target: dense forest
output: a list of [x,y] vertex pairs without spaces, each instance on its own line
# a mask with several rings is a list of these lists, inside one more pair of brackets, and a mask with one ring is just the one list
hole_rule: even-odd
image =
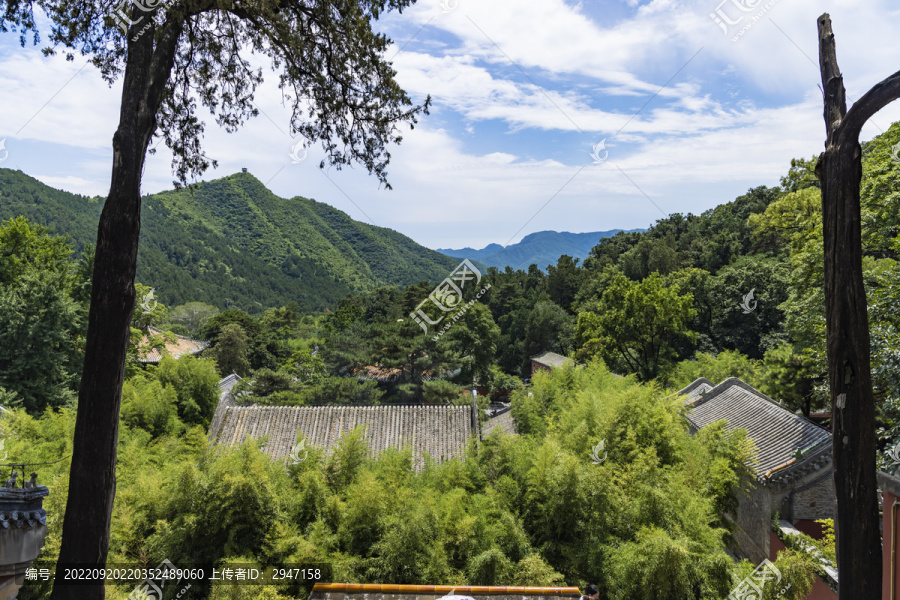
[[[729,560],[723,546],[750,451],[744,435],[716,425],[690,437],[673,392],[701,375],[717,382],[735,375],[807,416],[825,406],[825,374],[821,204],[814,159],[795,159],[777,187],[762,186],[700,215],[671,214],[644,232],[623,233],[601,240],[583,262],[564,255],[544,271],[485,268],[453,298],[443,278],[452,276],[453,261],[435,276],[394,286],[378,286],[397,266],[389,260],[323,312],[295,300],[241,310],[196,295],[137,308],[122,403],[118,493],[112,531],[113,563],[167,557],[177,564],[312,562],[328,564],[335,580],[538,585],[600,583],[603,598],[630,598],[653,589],[657,598],[721,598],[750,565]],[[48,462],[70,454],[93,253],[37,223],[39,212],[24,212],[0,224],[0,403],[15,410],[0,422],[7,454],[21,461]],[[471,447],[466,458],[413,471],[409,451],[391,451],[371,461],[360,430],[345,437],[333,454],[313,448],[310,461],[287,465],[270,460],[253,440],[234,448],[209,446],[205,434],[217,402],[217,380],[233,372],[244,378],[237,390],[239,403],[287,405],[471,402],[464,390],[476,385],[484,398],[510,400],[519,435],[495,435]],[[900,439],[900,382],[897,378],[900,166],[891,156],[900,139],[900,123],[863,147],[864,270],[869,298],[873,373],[879,405],[879,433],[884,448]],[[157,210],[179,228],[194,223],[222,240],[226,226],[207,206],[256,181],[239,175],[193,195],[184,190],[147,201],[146,219]],[[64,460],[40,475],[54,492],[45,505],[52,516],[45,558],[52,560],[58,547],[69,468]],[[178,334],[211,342],[201,357],[164,358],[158,366],[144,366],[139,358]],[[300,589],[196,588],[191,597],[269,599],[304,596]],[[813,568],[802,555],[785,553],[778,563],[793,589],[785,598],[802,598]],[[572,357],[574,365],[532,378],[529,358],[547,349]],[[307,234],[298,230],[280,241],[273,236],[255,258],[271,265],[297,254],[287,240]],[[306,207],[342,239],[353,239],[356,226],[315,202]],[[170,280],[140,279],[138,297],[171,286]],[[267,219],[287,208],[275,197],[256,204]],[[375,257],[380,247],[362,233],[358,244]],[[602,463],[589,457],[601,440],[609,452]],[[40,586],[27,589],[26,598],[46,598]],[[249,233],[230,242],[245,248],[254,239]]]

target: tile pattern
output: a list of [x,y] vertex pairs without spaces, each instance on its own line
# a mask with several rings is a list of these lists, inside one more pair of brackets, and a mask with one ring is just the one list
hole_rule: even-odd
[[[693,401],[685,403],[690,408],[687,417],[693,428],[698,429],[721,419],[727,420],[731,428],[744,428],[756,446],[758,463],[755,467],[757,474],[763,479],[787,467],[820,457],[831,440],[830,432],[801,416],[788,411],[773,400],[737,378],[729,378]],[[680,392],[689,396],[691,386],[695,386],[694,391],[703,387],[695,382]],[[798,449],[803,452],[803,458],[796,460],[795,455]]]
[[414,468],[418,471],[423,468],[426,453],[439,462],[464,457],[468,441],[472,434],[471,415],[470,408],[458,406],[415,406],[335,407],[226,407],[219,423],[210,430],[210,440],[220,444],[239,444],[248,436],[257,439],[267,436],[265,451],[275,459],[287,458],[300,433],[309,445],[332,450],[343,436],[357,426],[364,425],[371,456],[375,456],[389,447],[411,447],[413,454]]

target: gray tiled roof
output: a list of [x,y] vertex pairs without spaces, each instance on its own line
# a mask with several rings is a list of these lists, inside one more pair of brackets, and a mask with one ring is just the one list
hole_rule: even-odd
[[220,399],[230,393],[232,389],[242,378],[235,373],[233,373],[219,381],[218,385],[220,392]]
[[572,361],[566,357],[550,351],[545,351],[537,355],[531,357],[530,360],[537,362],[539,364],[552,368],[558,368]]
[[342,436],[359,425],[367,425],[366,436],[372,457],[390,447],[412,447],[415,470],[421,470],[426,452],[439,462],[464,456],[468,440],[472,433],[470,408],[461,406],[387,406],[365,407],[244,407],[232,406],[225,409],[220,423],[210,430],[210,439],[220,444],[238,444],[248,436],[258,439],[268,435],[265,451],[276,460],[288,456],[300,432],[309,445],[329,449],[335,448]]
[[516,432],[515,424],[512,413],[508,408],[502,412],[484,422],[482,428],[483,436],[487,437],[494,429],[498,429],[503,432],[509,434],[515,434]]
[[686,395],[685,404],[689,404],[699,399],[716,385],[713,382],[705,378],[699,378],[677,393],[682,395]]
[[[731,428],[744,428],[757,448],[758,464],[755,469],[760,479],[769,478],[774,470],[796,463],[795,455],[798,449],[803,450],[804,460],[813,455],[817,457],[826,450],[831,437],[828,431],[812,422],[781,407],[776,402],[737,378],[729,378],[706,392],[702,397],[686,404],[689,408],[687,417],[693,428],[698,429],[721,419],[726,419]],[[700,388],[696,381],[680,392],[689,396],[691,385],[696,390]]]
[[213,441],[213,432],[218,432],[221,427],[227,409],[236,405],[232,390],[242,378],[235,373],[231,374],[218,382],[219,394],[219,400],[210,423],[209,432],[209,440]]

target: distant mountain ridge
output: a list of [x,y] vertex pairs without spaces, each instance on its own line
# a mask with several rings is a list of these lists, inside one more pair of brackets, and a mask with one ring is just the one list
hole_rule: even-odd
[[497,243],[493,243],[480,250],[471,248],[453,249],[436,249],[436,251],[451,257],[468,258],[502,270],[508,266],[516,270],[527,270],[531,264],[535,264],[542,270],[546,270],[548,265],[556,265],[560,256],[567,255],[583,260],[589,255],[592,248],[597,245],[601,238],[611,237],[622,231],[631,232],[641,232],[646,230],[640,229],[624,230],[615,228],[615,230],[581,233],[542,231],[529,234],[518,243],[504,247]]
[[[394,230],[355,221],[346,214],[326,204],[298,196],[287,200],[275,195],[250,173],[238,173],[197,185],[192,189],[171,190],[143,197],[137,281],[156,289],[156,297],[169,306],[199,300],[223,309],[233,307],[253,312],[294,301],[305,311],[334,307],[346,294],[386,285],[405,286],[425,280],[436,282],[444,279],[458,262],[422,246]],[[103,200],[56,190],[19,171],[0,169],[0,221],[21,216],[69,236],[77,251],[94,242]]]

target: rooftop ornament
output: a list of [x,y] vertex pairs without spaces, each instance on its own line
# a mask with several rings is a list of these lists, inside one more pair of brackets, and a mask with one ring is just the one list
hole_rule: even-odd
[[0,598],[14,598],[24,581],[26,570],[39,555],[46,536],[47,513],[42,506],[43,498],[49,495],[49,490],[46,486],[37,484],[38,472],[32,472],[26,477],[30,467],[53,464],[64,459],[47,463],[22,463],[0,464],[0,467],[9,467],[13,471],[0,490]]

